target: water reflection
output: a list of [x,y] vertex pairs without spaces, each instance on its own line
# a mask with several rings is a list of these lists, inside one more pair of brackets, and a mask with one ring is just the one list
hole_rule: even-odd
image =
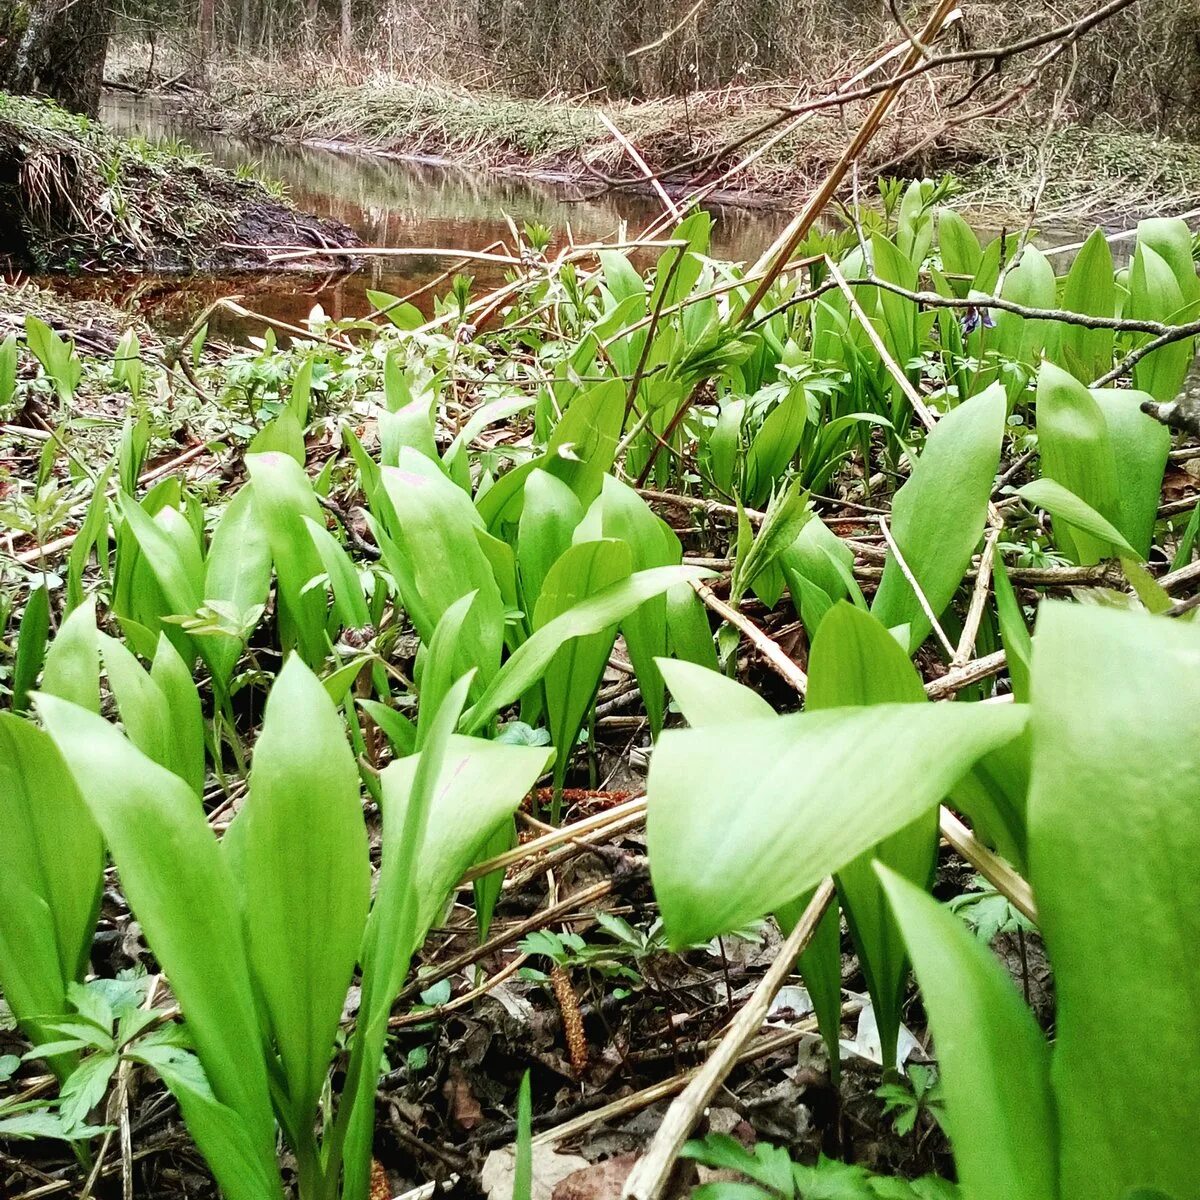
[[[262,174],[282,180],[299,208],[338,218],[356,230],[368,245],[480,248],[509,235],[505,213],[519,225],[535,221],[553,229],[560,244],[571,233],[577,242],[617,236],[623,220],[635,234],[661,211],[652,197],[616,193],[584,200],[574,185],[471,172],[440,164],[423,164],[328,148],[246,141],[189,125],[186,113],[152,102],[108,98],[101,118],[116,131],[148,138],[177,137],[229,170],[253,163]],[[417,288],[450,266],[444,258],[370,259],[361,270],[333,278],[291,272],[278,275],[201,276],[105,275],[53,280],[54,287],[82,297],[100,298],[137,313],[165,332],[180,332],[213,300],[236,293],[246,307],[283,321],[299,323],[317,303],[337,318],[370,312],[367,289],[402,295]],[[713,255],[734,260],[757,256],[787,221],[785,213],[722,207],[715,212]],[[467,269],[482,286],[502,283],[504,267],[474,263]],[[241,333],[235,318],[214,320],[213,333],[228,337]]]

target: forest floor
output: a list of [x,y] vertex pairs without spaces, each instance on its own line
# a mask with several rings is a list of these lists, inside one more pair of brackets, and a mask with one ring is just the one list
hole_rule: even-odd
[[[833,164],[862,116],[855,110],[822,109],[784,120],[786,107],[811,100],[812,87],[784,83],[644,101],[582,102],[565,98],[530,99],[407,80],[393,75],[329,63],[282,72],[277,65],[234,63],[214,67],[199,104],[214,127],[244,136],[328,144],[381,154],[451,162],[461,167],[571,180],[598,193],[612,189],[647,189],[646,168],[677,196],[704,186],[720,202],[785,207],[808,194]],[[999,222],[1014,220],[1036,207],[1040,219],[1108,220],[1183,209],[1200,200],[1200,147],[1102,123],[1050,122],[1045,113],[1021,108],[967,122],[941,108],[925,89],[912,89],[897,104],[860,162],[864,177],[887,175],[921,178],[952,172],[962,181],[964,205],[993,213]],[[611,127],[618,128],[630,147],[623,146]]]
[[301,213],[257,178],[222,171],[180,147],[153,147],[142,141],[119,138],[97,123],[69,114],[51,103],[0,93],[0,258],[19,269],[62,270],[151,269],[159,271],[246,270],[268,266],[271,249],[346,247],[358,245],[358,237],[342,223]]

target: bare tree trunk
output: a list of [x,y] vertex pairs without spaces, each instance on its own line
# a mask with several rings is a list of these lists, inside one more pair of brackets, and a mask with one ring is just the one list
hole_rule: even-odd
[[98,113],[105,61],[112,24],[112,9],[107,0],[0,0],[0,87],[18,94],[41,93],[61,103],[64,107],[93,117]]
[[207,61],[212,52],[215,33],[216,13],[216,5],[215,0],[199,0],[197,28],[201,61]]
[[348,54],[352,47],[352,0],[341,0],[340,11],[340,24],[341,46],[343,54]]

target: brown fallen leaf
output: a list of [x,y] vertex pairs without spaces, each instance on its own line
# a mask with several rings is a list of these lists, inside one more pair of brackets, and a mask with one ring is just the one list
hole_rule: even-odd
[[625,1182],[640,1154],[632,1152],[589,1165],[563,1178],[553,1189],[551,1200],[619,1200]]
[[474,1095],[468,1080],[457,1067],[453,1067],[442,1089],[443,1095],[448,1102],[451,1120],[465,1131],[470,1131],[480,1124],[483,1118],[482,1108]]

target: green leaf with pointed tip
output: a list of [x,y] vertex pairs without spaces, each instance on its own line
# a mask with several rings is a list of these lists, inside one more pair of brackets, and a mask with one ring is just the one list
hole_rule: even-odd
[[[555,784],[560,788],[578,735],[592,705],[616,637],[617,623],[563,643],[547,665],[542,677],[548,722],[557,754]],[[545,580],[534,616],[534,627],[540,631],[579,603],[630,577],[632,556],[627,543],[612,539],[582,542],[570,547],[552,567]]]
[[170,752],[168,766],[189,785],[198,797],[203,795],[205,759],[204,724],[200,696],[190,668],[180,655],[171,641],[163,633],[160,637],[150,671],[150,678],[159,690],[164,702],[164,713],[169,731]]
[[245,463],[251,479],[253,509],[265,533],[270,548],[278,585],[278,604],[285,650],[297,646],[310,667],[319,667],[327,654],[329,641],[326,631],[326,596],[323,588],[309,587],[310,582],[324,573],[324,567],[304,518],[321,523],[321,510],[303,468],[288,456],[275,452],[248,456]]
[[935,807],[977,758],[1021,733],[1028,715],[1022,706],[884,704],[746,721],[724,727],[664,732],[652,760],[648,784],[649,809],[647,829],[652,877],[672,946],[698,943],[773,911]]
[[[675,702],[692,729],[775,716],[771,706],[754,691],[716,671],[689,663],[663,659],[659,664]],[[799,957],[798,965],[813,1002],[835,1077],[840,1071],[839,1051],[841,995],[840,917],[836,901],[828,909],[807,948]],[[776,915],[782,927],[789,932],[800,919],[812,896],[811,890],[781,906]]]
[[897,922],[904,933],[933,1031],[946,1108],[943,1119],[953,1147],[959,1179],[966,1200],[1053,1200],[1058,1192],[1055,1113],[1050,1087],[1050,1053],[1044,1037],[1003,968],[957,917],[903,877],[881,865],[877,869]]
[[339,1156],[344,1157],[344,1195],[361,1197],[367,1193],[371,1167],[376,1090],[391,1008],[408,972],[418,927],[421,899],[416,876],[429,829],[429,819],[453,730],[460,720],[473,678],[469,673],[456,682],[440,705],[416,767],[405,806],[393,815],[402,822],[398,829],[385,822],[379,878],[363,944],[361,1004],[352,1047],[349,1073],[335,1125],[323,1148],[327,1167],[336,1174]]
[[519,521],[517,548],[522,593],[529,625],[545,579],[551,568],[571,544],[573,535],[584,516],[583,508],[573,491],[557,477],[544,470],[534,470],[527,478],[524,489],[524,502]]
[[29,693],[35,685],[45,657],[49,627],[49,595],[44,583],[30,592],[18,631],[17,647],[12,676],[12,708],[15,713],[23,712],[28,706]]
[[338,624],[346,628],[358,630],[370,625],[370,617],[359,576],[351,557],[323,523],[304,515],[303,521],[312,539],[332,588],[334,599],[333,611]]
[[[1129,294],[1126,315],[1132,318],[1157,321],[1168,324],[1194,318],[1195,312],[1183,312],[1186,301],[1171,267],[1149,244],[1139,239],[1129,274]],[[1137,362],[1132,370],[1135,387],[1152,395],[1157,402],[1164,403],[1174,400],[1181,389],[1194,353],[1194,339],[1182,339],[1157,349]],[[1135,343],[1144,344],[1153,339],[1149,333],[1135,337]]]
[[[269,592],[271,576],[271,547],[264,527],[254,507],[252,484],[246,484],[236,493],[225,507],[213,534],[204,566],[204,601],[221,601],[238,614],[247,613],[265,604]],[[224,691],[243,648],[243,643],[232,635],[212,634],[206,640],[206,657],[218,688]]]
[[94,599],[89,597],[67,617],[50,643],[43,667],[41,691],[68,700],[98,714],[100,710],[100,677],[98,637],[96,628]]
[[455,683],[454,670],[462,629],[478,593],[470,592],[456,600],[441,616],[432,638],[419,663],[419,673],[416,679],[420,701],[414,750],[421,749],[443,701]]
[[[467,869],[479,860],[479,853],[492,834],[510,818],[551,762],[552,752],[549,748],[516,746],[454,734],[447,743],[444,761],[432,795],[426,835],[415,870],[415,886],[418,897],[418,913],[414,933],[414,946],[419,946],[432,926],[440,919],[452,890]],[[420,760],[420,753],[390,764],[382,773],[384,823],[394,830],[402,829],[405,807],[411,794]]]
[[[623,540],[629,547],[634,571],[680,564],[682,549],[678,537],[663,520],[653,513],[644,499],[632,488],[611,476],[605,476],[601,496],[593,506],[599,519],[599,536]],[[621,621],[621,633],[638,681],[653,737],[661,730],[664,716],[664,683],[654,660],[668,652],[667,597],[661,594],[648,600]]]
[[337,709],[314,674],[294,655],[285,664],[268,696],[263,728],[255,749],[248,796],[241,819],[244,910],[248,954],[283,1067],[295,1124],[302,1129],[313,1121],[319,1096],[326,1081],[334,1040],[365,929],[369,905],[370,866],[357,769]]
[[415,752],[417,732],[416,727],[410,719],[394,709],[379,701],[363,699],[358,701],[359,705],[383,731],[397,755],[404,756]]
[[[1027,243],[1022,251],[1019,264],[1007,273],[1001,291],[1003,298],[1028,308],[1053,309],[1057,302],[1057,288],[1053,269],[1047,259],[1036,247]],[[996,325],[993,338],[986,343],[990,349],[995,349],[1001,357],[1022,362],[1033,368],[1038,363],[1046,337],[1052,327],[1047,320],[1025,318],[1010,311],[998,310],[995,315]]]
[[166,701],[161,690],[124,643],[105,634],[99,634],[101,657],[126,735],[132,744],[158,765],[174,772],[172,733],[169,723],[165,720]]
[[1024,485],[1015,493],[1027,502],[1048,512],[1059,522],[1094,539],[1090,544],[1102,547],[1102,553],[1096,557],[1127,557],[1135,560],[1139,557],[1117,528],[1082,499],[1052,479],[1043,478]]
[[185,547],[190,530],[185,530],[176,522],[169,526],[157,519],[172,511],[181,522],[178,511],[165,506],[154,518],[132,497],[122,492],[117,499],[118,508],[173,613],[177,615],[192,615],[200,605],[203,580],[198,549],[193,542],[190,555]]
[[[907,564],[935,614],[940,614],[952,600],[969,566],[985,524],[989,499],[998,464],[1006,417],[1006,400],[1003,389],[996,385],[962,403],[934,427],[908,481],[895,496],[891,531]],[[931,624],[898,562],[890,552],[871,611],[888,628],[909,625],[908,651],[915,652],[930,633]]]
[[171,984],[216,1097],[239,1113],[262,1162],[274,1168],[275,1125],[269,1097],[266,1067],[237,907],[235,883],[204,814],[185,783],[138,751],[111,724],[75,705],[43,694],[37,700],[38,711],[58,746],[116,862],[127,900]]
[[770,704],[755,691],[715,670],[687,662],[662,658],[658,664],[675,702],[688,724],[694,728],[773,717],[775,713]]
[[302,425],[290,409],[284,409],[259,430],[246,446],[246,454],[278,453],[289,457],[303,469],[306,461],[307,452]]
[[1128,1187],[1150,1186],[1182,1197],[1193,1193],[1196,1114],[1200,1109],[1200,1057],[1194,1021],[1199,979],[1195,956],[1200,927],[1200,630],[1186,624],[1088,606],[1044,603],[1034,641],[1032,710],[1033,780],[1029,801],[1031,877],[1056,986],[1056,1033],[1053,1078],[1062,1135],[1062,1195],[1117,1200]]
[[499,667],[504,631],[504,604],[495,573],[477,537],[483,525],[468,496],[427,459],[407,446],[399,454],[400,467],[382,469],[382,491],[387,502],[379,504],[376,516],[384,521],[392,545],[383,542],[384,560],[394,574],[405,607],[423,642],[428,645],[443,614],[455,601],[472,591],[479,593],[461,630],[455,676],[476,668],[479,688],[490,682]]
[[1114,523],[1142,558],[1149,556],[1165,470],[1171,445],[1171,431],[1141,410],[1141,404],[1151,398],[1146,394],[1126,389],[1094,389],[1090,393],[1104,415],[1114,450],[1118,499]]
[[955,280],[953,284],[956,294],[965,298],[970,284],[982,262],[983,252],[977,236],[962,216],[952,209],[945,208],[938,211],[937,221],[938,243],[943,269],[948,275],[964,276],[963,280]]
[[[1114,277],[1112,253],[1103,231],[1097,228],[1084,243],[1069,270],[1063,292],[1061,308],[1070,312],[1110,318],[1117,312],[1117,291]],[[1050,326],[1046,341],[1047,355],[1086,384],[1106,373],[1112,367],[1114,336],[1112,329],[1091,329],[1078,325],[1055,322]]]
[[463,718],[463,730],[471,733],[482,728],[502,709],[516,700],[542,677],[561,647],[571,640],[600,633],[623,618],[647,600],[678,584],[710,577],[712,573],[702,568],[679,566],[656,568],[636,573],[589,596],[537,629],[508,659],[484,693]]
[[[1050,362],[1044,362],[1038,376],[1036,416],[1043,479],[1053,480],[1082,500],[1111,524],[1117,522],[1120,504],[1114,443],[1103,411],[1091,393],[1080,382]],[[1108,553],[1108,541],[1092,537],[1083,530],[1067,526],[1056,531],[1059,546],[1077,563],[1091,566]]]
[[670,647],[676,658],[715,670],[718,666],[713,634],[708,617],[708,610],[693,588],[687,584],[676,584],[666,591],[666,615]]
[[89,815],[73,779],[51,737],[31,723],[8,713],[0,713],[0,894],[0,984],[17,1019],[30,1031],[36,1030],[35,1018],[52,1018],[66,1012],[65,985],[82,978],[90,954],[100,896],[104,854],[99,831]]
[[[938,839],[937,809],[932,809],[842,867],[837,876],[839,895],[858,951],[877,1019],[885,1069],[893,1070],[908,965],[903,942],[873,870],[872,860],[878,860],[924,889],[932,882]],[[919,675],[898,643],[877,619],[841,601],[826,615],[810,651],[807,711],[854,706],[897,703],[923,704],[927,699]]]
[[192,1057],[148,1056],[136,1042],[129,1052],[129,1057],[153,1067],[179,1105],[189,1132],[202,1152],[226,1200],[282,1200],[282,1183],[275,1163],[265,1161],[246,1123],[236,1111],[218,1100]]

